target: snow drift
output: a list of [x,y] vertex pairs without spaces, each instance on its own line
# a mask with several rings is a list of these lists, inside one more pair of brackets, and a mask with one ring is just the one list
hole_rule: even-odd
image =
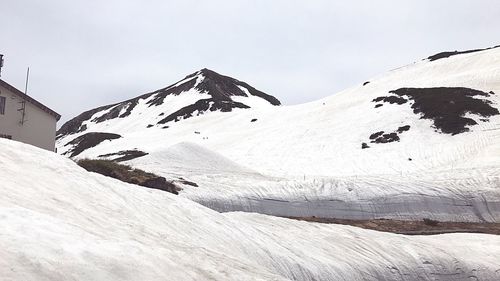
[[423,237],[398,235],[360,229],[348,226],[315,224],[255,214],[237,213],[218,213],[191,201],[168,193],[139,187],[85,171],[66,158],[25,144],[0,139],[0,176],[2,180],[0,191],[0,276],[5,280],[436,280],[498,280],[500,272],[500,237],[491,235],[469,234],[452,234]]

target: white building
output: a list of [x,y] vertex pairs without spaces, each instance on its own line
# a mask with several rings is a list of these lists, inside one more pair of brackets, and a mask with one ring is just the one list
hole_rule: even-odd
[[6,138],[30,144],[48,150],[54,151],[55,147],[56,124],[61,116],[57,113],[22,92],[11,85],[0,79],[0,138]]

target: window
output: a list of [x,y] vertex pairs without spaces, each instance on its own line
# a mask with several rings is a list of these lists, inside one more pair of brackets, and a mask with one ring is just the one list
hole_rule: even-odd
[[1,96],[0,97],[0,115],[4,115],[5,114],[5,110],[6,98]]

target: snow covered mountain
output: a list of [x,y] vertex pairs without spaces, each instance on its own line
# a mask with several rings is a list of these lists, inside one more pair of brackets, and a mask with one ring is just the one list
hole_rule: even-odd
[[[58,152],[73,157],[110,158],[129,156],[126,163],[175,180],[181,177],[197,183],[198,187],[186,185],[180,195],[220,211],[247,211],[286,216],[311,216],[362,219],[369,218],[421,219],[426,217],[441,220],[472,221],[500,221],[500,47],[462,52],[444,52],[376,77],[364,83],[318,101],[292,106],[276,106],[279,102],[241,82],[203,70],[165,89],[121,103],[88,111],[65,124],[59,132]],[[209,79],[214,83],[203,83],[212,74],[222,78]]]
[[[248,213],[219,213],[184,198],[165,192],[128,184],[96,174],[87,172],[65,157],[21,143],[0,139],[0,220],[2,227],[0,234],[0,275],[2,280],[438,280],[498,280],[500,276],[500,236],[480,234],[451,234],[428,236],[407,236],[367,230],[348,226],[317,224]],[[171,150],[168,155],[178,159],[188,149],[205,155],[201,148],[182,145]],[[228,166],[224,159],[208,155],[210,159],[220,159],[220,166]]]
[[109,130],[122,132],[135,131],[150,127],[169,128],[165,124],[172,122],[177,122],[192,117],[201,115],[211,111],[230,112],[237,108],[241,109],[281,105],[279,100],[256,89],[245,83],[229,77],[221,75],[209,69],[202,69],[167,87],[126,101],[93,109],[83,113],[64,124],[58,131],[58,138],[81,132],[92,131],[95,127],[104,126],[110,126]]

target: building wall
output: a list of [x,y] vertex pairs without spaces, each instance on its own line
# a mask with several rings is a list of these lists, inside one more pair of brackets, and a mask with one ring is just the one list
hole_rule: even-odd
[[21,97],[0,86],[0,96],[6,97],[5,114],[0,116],[0,135],[7,135],[12,136],[12,139],[33,145],[47,150],[54,151],[55,147],[56,124],[57,122],[56,118],[29,102],[26,102],[25,119],[24,125],[21,125],[22,113],[17,110],[21,108]]

